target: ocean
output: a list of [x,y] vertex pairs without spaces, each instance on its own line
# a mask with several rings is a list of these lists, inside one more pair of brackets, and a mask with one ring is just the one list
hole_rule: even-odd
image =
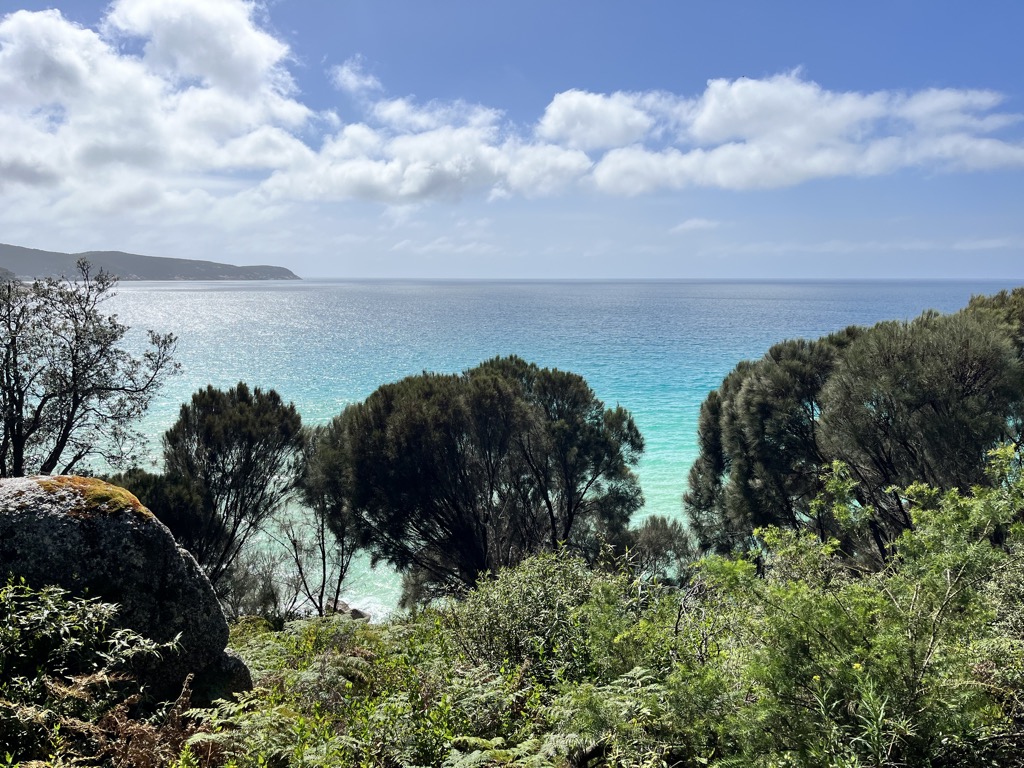
[[[867,325],[886,319],[909,320],[928,308],[950,313],[964,306],[971,296],[1014,287],[1014,282],[916,281],[478,281],[313,280],[280,282],[124,282],[107,308],[133,329],[129,343],[141,344],[146,329],[177,334],[181,373],[167,382],[141,424],[149,440],[149,465],[157,466],[160,437],[194,391],[209,384],[226,388],[240,382],[275,390],[296,405],[306,423],[324,423],[350,403],[364,399],[379,385],[422,372],[460,372],[494,356],[515,354],[537,364],[581,373],[606,405],[620,404],[631,411],[646,441],[646,453],[638,470],[646,502],[641,514],[679,515],[688,469],[696,455],[696,425],[701,401],[740,360],[759,357],[775,342],[790,338],[815,338],[852,324]],[[396,575],[361,562],[346,595],[351,603],[380,614],[394,606],[398,589]]]

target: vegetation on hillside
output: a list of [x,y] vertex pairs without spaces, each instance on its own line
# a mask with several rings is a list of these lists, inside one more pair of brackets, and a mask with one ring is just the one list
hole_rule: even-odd
[[[254,671],[257,687],[237,700],[189,713],[192,732],[183,730],[175,712],[136,722],[137,737],[122,718],[119,746],[126,751],[134,737],[182,746],[174,759],[162,764],[156,745],[143,765],[210,766],[500,766],[1007,766],[1020,765],[1024,747],[1024,565],[1020,544],[1024,489],[1019,454],[1007,447],[993,453],[986,485],[968,493],[942,492],[919,483],[901,490],[914,524],[896,538],[896,554],[878,571],[846,558],[835,540],[821,541],[815,534],[769,527],[756,533],[757,550],[734,557],[711,555],[697,563],[684,587],[669,587],[639,578],[621,558],[596,569],[567,551],[537,555],[482,582],[465,596],[384,624],[370,624],[341,615],[291,621],[278,631],[258,617],[236,623],[232,642]],[[871,512],[857,506],[850,474],[839,467],[825,479],[832,514],[855,530]],[[58,758],[79,754],[45,736]],[[97,763],[118,764],[101,752]],[[12,700],[11,685],[0,696]]]
[[[212,708],[185,712],[188,694],[154,713],[133,710],[131,657],[156,650],[115,630],[114,608],[11,582],[0,594],[0,734],[10,745],[7,764],[38,758],[56,764],[211,766],[702,766],[807,767],[1024,766],[1024,444],[1024,290],[973,299],[963,312],[847,330],[822,339],[778,343],[762,360],[741,362],[701,408],[700,451],[685,500],[690,530],[660,518],[628,526],[641,500],[632,470],[643,443],[626,410],[606,409],[580,377],[501,357],[456,376],[424,374],[382,388],[323,427],[301,429],[297,413],[275,394],[239,388],[199,392],[167,437],[167,474],[130,473],[124,477],[158,516],[178,514],[182,542],[199,520],[215,542],[236,533],[228,504],[213,502],[213,489],[260,485],[254,466],[271,467],[281,495],[244,522],[285,542],[293,578],[291,599],[237,600],[261,587],[243,545],[224,578],[238,613],[252,605],[264,613],[236,621],[231,642],[255,673],[256,689]],[[406,572],[411,612],[380,624],[331,613],[352,553],[362,546]],[[296,495],[290,527],[267,528],[288,490]],[[281,462],[227,461],[269,451],[281,447]]]
[[18,765],[35,760],[55,765],[91,764],[114,765],[170,764],[177,760],[187,736],[196,728],[182,717],[189,694],[187,690],[182,701],[169,705],[150,721],[140,716],[141,691],[132,674],[138,662],[162,653],[173,653],[173,644],[161,645],[117,625],[117,606],[92,599],[72,596],[55,586],[36,590],[12,577],[0,587],[0,765]]

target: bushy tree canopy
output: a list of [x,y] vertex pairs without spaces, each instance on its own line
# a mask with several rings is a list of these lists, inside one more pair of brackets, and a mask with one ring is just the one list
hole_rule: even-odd
[[354,524],[375,557],[387,561],[407,575],[407,598],[472,587],[480,575],[520,561],[529,554],[566,545],[592,555],[601,536],[620,532],[643,500],[633,469],[643,449],[643,440],[630,414],[624,408],[606,408],[580,375],[532,365],[516,357],[492,359],[460,375],[422,374],[380,387],[365,402],[348,407],[319,437],[328,444],[319,453],[332,467],[325,475],[341,478],[328,492],[334,495],[334,525]]
[[[703,404],[699,424],[699,455],[691,471],[684,506],[691,527],[704,550],[727,551],[750,544],[753,529],[766,525],[815,530],[821,540],[836,536],[850,549],[883,559],[888,556],[888,542],[911,524],[903,498],[888,489],[920,479],[942,489],[967,488],[984,480],[985,452],[1002,441],[1020,441],[1019,416],[1024,398],[1024,367],[1015,347],[1007,296],[992,306],[979,301],[965,312],[945,316],[930,311],[910,322],[884,322],[868,329],[855,328],[815,341],[794,340],[775,345],[762,360],[741,362]],[[841,531],[825,506],[811,504],[823,488],[820,476],[837,459],[845,463],[858,483],[857,501],[872,510],[870,532],[865,541],[852,541],[849,531]]]
[[182,405],[178,420],[163,437],[165,472],[175,486],[184,487],[201,500],[198,515],[191,515],[181,521],[188,529],[179,535],[192,543],[190,550],[207,573],[216,590],[222,593],[233,563],[250,538],[284,502],[293,489],[303,443],[301,419],[293,404],[286,404],[275,390],[251,389],[243,382],[225,391],[209,386],[193,395],[190,403]]
[[983,482],[987,451],[1000,442],[1010,439],[1011,417],[1024,396],[1024,377],[1009,337],[994,324],[967,313],[944,316],[928,312],[910,323],[886,322],[872,328],[849,347],[822,392],[824,407],[820,435],[823,454],[846,464],[859,484],[859,502],[873,507],[886,538],[911,526],[909,513],[900,495],[889,491],[893,486],[902,487],[918,480],[942,489],[966,489]]
[[748,541],[754,528],[769,524],[795,527],[809,521],[809,504],[821,490],[819,475],[825,459],[820,448],[821,392],[842,350],[861,332],[853,328],[816,341],[792,340],[774,345],[760,361],[742,361],[706,399],[701,408],[698,426],[699,455],[691,469],[684,503],[691,529],[703,548],[726,552]]

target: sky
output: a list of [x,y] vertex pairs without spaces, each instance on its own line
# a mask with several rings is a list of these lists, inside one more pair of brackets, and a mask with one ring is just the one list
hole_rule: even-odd
[[151,255],[286,266],[306,278],[969,278],[1024,279],[1024,2],[720,0],[716,2],[576,0],[265,0],[56,0],[0,0],[0,242],[57,251],[120,250]]

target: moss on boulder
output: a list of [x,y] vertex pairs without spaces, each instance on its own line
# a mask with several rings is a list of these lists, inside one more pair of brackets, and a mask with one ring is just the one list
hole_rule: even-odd
[[120,513],[133,513],[145,517],[153,517],[152,513],[129,491],[95,478],[75,476],[47,476],[33,478],[43,490],[54,496],[61,495],[69,502],[66,514],[84,517],[100,514],[113,515]]

